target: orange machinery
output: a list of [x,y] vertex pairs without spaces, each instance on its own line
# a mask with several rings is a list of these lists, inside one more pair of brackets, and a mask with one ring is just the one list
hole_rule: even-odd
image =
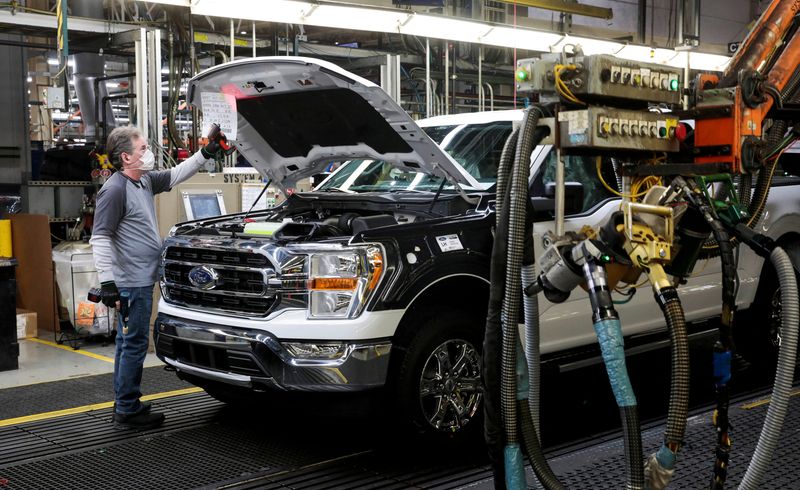
[[764,164],[763,153],[765,145],[762,135],[764,123],[774,106],[782,107],[786,98],[795,92],[800,84],[800,36],[794,36],[798,24],[797,17],[800,12],[800,0],[774,0],[764,12],[739,49],[722,76],[702,75],[695,80],[691,100],[691,114],[696,118],[694,147],[696,163],[728,163],[734,173],[748,173],[759,169]]

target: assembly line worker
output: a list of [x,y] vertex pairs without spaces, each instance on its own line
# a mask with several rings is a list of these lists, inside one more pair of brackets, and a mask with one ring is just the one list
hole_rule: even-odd
[[106,147],[109,160],[119,171],[111,176],[98,193],[91,242],[96,267],[101,284],[102,302],[109,307],[116,307],[122,290],[129,294],[129,319],[125,329],[120,322],[117,329],[114,374],[115,405],[114,418],[116,428],[146,428],[161,425],[165,414],[150,412],[150,404],[140,402],[141,393],[140,388],[144,361],[148,347],[153,294],[162,244],[154,206],[154,196],[171,188],[193,176],[205,162],[219,151],[219,137],[190,158],[170,170],[154,171],[154,156],[141,132],[134,126],[115,128],[108,136]]

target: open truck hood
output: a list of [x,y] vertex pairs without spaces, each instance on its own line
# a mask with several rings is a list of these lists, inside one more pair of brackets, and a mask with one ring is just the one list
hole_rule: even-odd
[[319,173],[330,162],[358,158],[370,158],[388,161],[407,171],[419,171],[442,177],[451,182],[478,187],[477,181],[422,131],[406,112],[378,86],[331,63],[316,59],[300,57],[262,57],[234,61],[210,68],[191,79],[187,88],[188,102],[203,111],[204,129],[216,122],[228,133],[239,152],[262,174],[284,190],[294,187],[297,180]]

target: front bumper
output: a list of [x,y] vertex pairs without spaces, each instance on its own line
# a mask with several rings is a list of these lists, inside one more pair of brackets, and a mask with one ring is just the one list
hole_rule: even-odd
[[187,374],[214,381],[258,390],[269,389],[304,391],[358,391],[383,386],[387,375],[391,342],[387,340],[346,342],[342,356],[335,359],[313,360],[293,357],[272,334],[267,331],[224,326],[183,319],[159,313],[155,323],[156,354],[162,361]]

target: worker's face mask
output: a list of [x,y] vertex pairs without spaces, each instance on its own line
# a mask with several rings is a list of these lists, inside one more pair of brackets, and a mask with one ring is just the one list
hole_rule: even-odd
[[139,170],[144,171],[150,171],[154,169],[155,157],[151,150],[148,148],[143,154],[140,160],[140,165]]

